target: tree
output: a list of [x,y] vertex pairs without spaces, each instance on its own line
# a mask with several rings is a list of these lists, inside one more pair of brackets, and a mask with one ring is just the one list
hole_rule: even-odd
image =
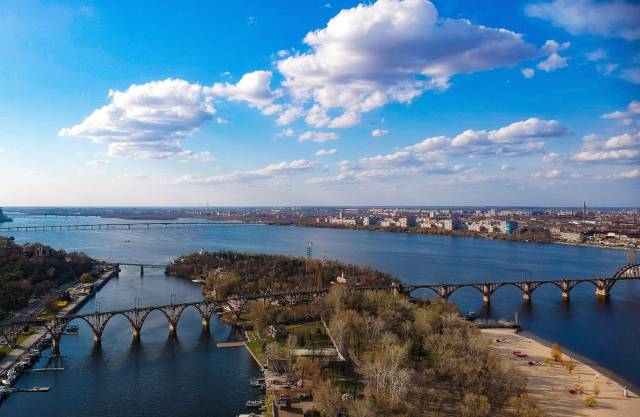
[[570,374],[574,370],[576,366],[575,363],[571,357],[569,357],[569,360],[565,361],[564,364],[565,368],[569,371]]
[[323,417],[337,417],[342,406],[342,401],[340,393],[332,385],[329,381],[324,381],[317,385],[316,389],[313,392],[314,399],[317,403],[320,411]]
[[85,273],[82,274],[80,278],[81,283],[86,284],[93,282],[93,278],[90,274],[85,272]]
[[356,399],[350,402],[348,406],[348,413],[349,417],[371,417],[375,416],[375,411],[373,405],[369,399],[365,398],[366,399]]

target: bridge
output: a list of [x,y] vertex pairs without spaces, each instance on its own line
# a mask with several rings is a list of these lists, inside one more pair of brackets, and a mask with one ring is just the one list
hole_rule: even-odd
[[0,227],[0,232],[59,231],[68,231],[115,230],[159,229],[172,228],[214,227],[237,225],[239,223],[206,221],[198,222],[159,222],[130,222],[104,223],[66,224],[30,225],[17,225]]
[[[122,315],[130,323],[134,340],[139,339],[143,325],[151,312],[158,311],[167,319],[169,335],[176,335],[179,321],[185,310],[192,308],[198,312],[202,321],[202,328],[208,331],[211,315],[215,312],[228,311],[237,319],[249,301],[261,300],[267,303],[274,303],[291,307],[299,303],[310,302],[328,293],[332,287],[299,291],[264,292],[248,295],[237,295],[221,300],[204,300],[181,303],[173,303],[173,296],[170,304],[141,307],[137,303],[133,308],[107,311],[96,311],[89,313],[19,321],[13,321],[0,325],[0,339],[4,339],[11,347],[15,347],[19,335],[29,326],[43,326],[51,336],[53,354],[60,354],[60,338],[68,325],[75,320],[81,320],[87,323],[93,334],[93,338],[96,345],[101,343],[103,332],[112,318]],[[391,291],[394,295],[402,293],[409,296],[418,289],[430,289],[444,299],[448,299],[456,290],[466,287],[474,288],[482,293],[484,302],[489,303],[491,295],[498,289],[505,286],[514,286],[522,290],[524,300],[529,303],[534,290],[545,284],[554,285],[562,291],[562,298],[568,300],[570,291],[582,283],[590,283],[596,287],[595,295],[606,298],[617,281],[640,279],[640,264],[632,264],[621,268],[608,278],[492,282],[482,283],[403,285],[395,282],[390,285],[378,286],[345,286],[345,290],[358,292],[371,291]]]

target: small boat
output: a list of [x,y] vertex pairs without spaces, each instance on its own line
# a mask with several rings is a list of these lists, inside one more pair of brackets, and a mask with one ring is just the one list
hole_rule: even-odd
[[132,241],[128,239],[127,239],[123,241],[125,242],[123,243],[129,243]]
[[247,408],[260,408],[264,403],[264,401],[260,400],[247,400],[245,404]]
[[254,377],[250,379],[250,385],[254,387],[260,387],[261,385],[265,383],[265,378],[258,378]]
[[478,312],[471,310],[465,314],[464,317],[467,320],[472,321],[479,317],[480,315]]
[[68,325],[65,330],[64,333],[66,335],[77,335],[79,332],[79,325],[74,324],[72,325]]
[[6,386],[11,386],[16,380],[18,376],[18,374],[15,369],[14,370],[13,368],[6,372],[6,374],[0,380],[0,382]]

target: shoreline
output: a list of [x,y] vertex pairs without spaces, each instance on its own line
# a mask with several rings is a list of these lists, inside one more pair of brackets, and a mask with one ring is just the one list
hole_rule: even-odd
[[[549,416],[627,417],[640,414],[640,397],[633,387],[621,384],[619,378],[609,371],[601,372],[602,367],[596,367],[567,351],[563,353],[563,358],[572,357],[575,368],[571,373],[560,363],[552,362],[548,364],[544,361],[550,357],[550,347],[534,337],[527,336],[510,329],[484,329],[480,332],[491,341],[491,348],[499,355],[512,362],[527,379],[527,392]],[[596,379],[599,390],[595,407],[587,407],[585,400],[593,395]],[[628,386],[629,397],[623,397],[623,386]],[[516,357],[513,352],[522,352],[526,357]],[[495,339],[504,339],[499,344]],[[539,363],[531,367],[530,362]]]
[[[627,386],[632,392],[640,394],[640,386],[637,385],[614,372],[602,365],[597,363],[593,360],[580,354],[576,353],[561,346],[563,355],[573,358],[574,360],[583,364],[597,371],[602,375],[622,386],[622,387]],[[526,330],[522,330],[515,333],[518,335],[531,340],[549,349],[553,343]]]

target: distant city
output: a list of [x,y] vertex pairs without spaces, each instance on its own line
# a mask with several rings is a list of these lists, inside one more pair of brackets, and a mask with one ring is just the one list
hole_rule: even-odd
[[145,208],[15,208],[6,211],[15,215],[62,216],[96,216],[108,218],[121,218],[135,220],[172,220],[187,218],[312,227],[345,228],[351,229],[450,235],[535,242],[579,244],[621,248],[638,248],[640,241],[639,208],[589,208],[585,201],[580,208],[438,207],[267,207]]

